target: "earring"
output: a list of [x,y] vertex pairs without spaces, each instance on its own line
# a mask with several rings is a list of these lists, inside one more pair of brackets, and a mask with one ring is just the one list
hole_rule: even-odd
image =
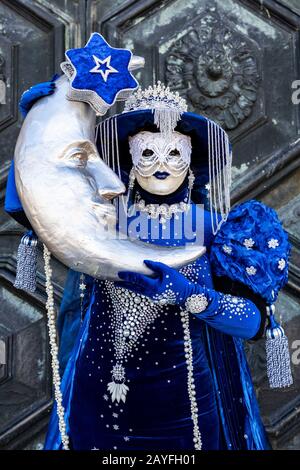
[[191,201],[191,193],[194,185],[195,177],[193,172],[190,168],[189,170],[188,181],[188,205],[190,205]]
[[133,166],[132,168],[129,175],[129,182],[128,189],[131,190],[133,189],[135,180],[135,172]]

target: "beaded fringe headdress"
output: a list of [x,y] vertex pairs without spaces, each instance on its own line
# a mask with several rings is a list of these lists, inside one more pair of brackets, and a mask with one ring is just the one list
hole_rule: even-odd
[[[223,222],[227,220],[230,207],[231,165],[232,157],[231,150],[227,133],[217,124],[207,118],[208,163],[209,169],[209,194],[212,230],[215,235]],[[177,92],[173,92],[158,81],[157,85],[151,86],[143,91],[139,89],[126,101],[123,113],[127,113],[139,110],[151,110],[154,116],[154,123],[161,132],[167,135],[174,131],[183,114],[187,111],[187,104],[185,99],[181,98]],[[121,176],[120,157],[119,153],[118,136],[117,115],[101,121],[96,128],[96,142],[99,138],[101,145],[101,156],[106,164],[116,172],[119,177]]]

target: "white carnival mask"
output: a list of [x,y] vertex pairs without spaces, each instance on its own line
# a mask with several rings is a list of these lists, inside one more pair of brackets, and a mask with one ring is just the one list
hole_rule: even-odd
[[175,131],[167,134],[163,133],[155,133],[147,131],[142,131],[129,138],[129,148],[135,170],[142,176],[147,177],[151,176],[161,167],[165,167],[172,176],[177,177],[183,175],[190,166],[192,146],[190,137]]

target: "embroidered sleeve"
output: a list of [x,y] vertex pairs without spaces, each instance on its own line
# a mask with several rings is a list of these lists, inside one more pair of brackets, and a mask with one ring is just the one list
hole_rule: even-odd
[[261,315],[259,310],[255,304],[248,299],[228,294],[224,294],[213,289],[209,289],[198,286],[199,292],[189,297],[185,303],[185,309],[207,323],[211,326],[227,334],[245,339],[251,339],[255,337],[260,328],[261,322]]

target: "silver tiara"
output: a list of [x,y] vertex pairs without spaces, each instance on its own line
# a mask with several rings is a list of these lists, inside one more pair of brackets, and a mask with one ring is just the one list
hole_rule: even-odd
[[167,87],[159,81],[154,86],[150,86],[144,90],[139,89],[127,99],[123,112],[127,112],[147,109],[151,109],[154,114],[154,122],[161,132],[166,133],[173,132],[183,113],[187,111],[187,104],[185,99],[181,97],[178,92],[173,92]]

